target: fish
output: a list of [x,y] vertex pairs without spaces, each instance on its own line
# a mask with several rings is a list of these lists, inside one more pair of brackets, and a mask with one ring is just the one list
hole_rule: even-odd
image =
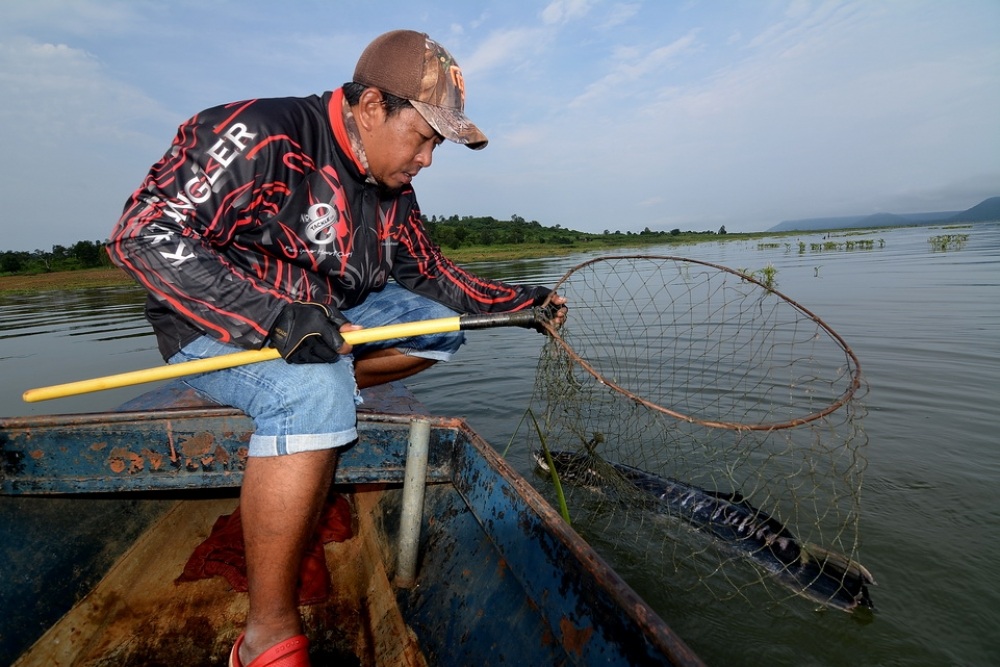
[[[795,593],[821,605],[849,612],[859,609],[875,609],[868,588],[876,583],[866,567],[841,554],[800,540],[783,523],[753,506],[741,494],[712,491],[675,479],[662,477],[629,465],[596,459],[591,455],[577,452],[553,451],[548,453],[561,480],[612,495],[616,492],[612,475],[633,485],[643,499],[644,509],[678,518],[695,528],[714,537],[722,546],[747,558]],[[548,461],[542,452],[535,452],[538,468],[547,473],[551,470]],[[629,493],[626,502],[635,503],[634,494]]]

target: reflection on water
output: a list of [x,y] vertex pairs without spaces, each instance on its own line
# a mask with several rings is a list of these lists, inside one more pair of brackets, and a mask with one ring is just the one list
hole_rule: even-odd
[[[1000,512],[994,498],[1000,475],[1000,449],[995,446],[1000,421],[1000,224],[958,230],[970,236],[962,249],[935,253],[927,238],[947,232],[930,228],[879,230],[870,236],[884,241],[867,250],[808,252],[820,235],[803,236],[807,251],[799,253],[798,239],[778,239],[777,247],[758,248],[758,241],[711,242],[656,250],[755,272],[771,263],[777,270],[777,289],[821,317],[853,347],[871,389],[867,397],[868,464],[862,510],[862,558],[880,585],[872,591],[878,610],[874,623],[862,624],[839,612],[818,613],[806,602],[777,606],[740,600],[718,601],[697,591],[679,591],[649,573],[639,543],[635,554],[615,549],[613,564],[709,664],[998,664],[1000,653],[993,640],[1000,623],[1000,590],[994,575],[994,556],[1000,549]],[[160,365],[155,343],[141,315],[143,295],[137,287],[0,297],[0,415],[102,410],[124,402],[138,390],[126,389],[48,403],[26,405],[19,400],[24,389]],[[439,365],[408,383],[434,413],[463,416],[498,449],[505,450],[531,399],[541,336],[521,330],[474,331],[455,362]],[[551,284],[585,255],[566,258],[474,265],[476,272],[520,282]],[[548,482],[532,474],[530,460],[515,438],[508,458],[546,493]],[[600,526],[576,526],[601,549],[611,552]]]
[[162,364],[152,333],[143,316],[144,292],[137,287],[127,286],[68,291],[52,291],[23,295],[0,296],[0,370],[5,381],[0,389],[0,413],[8,416],[60,412],[77,412],[109,409],[123,402],[136,393],[136,389],[125,389],[69,398],[52,403],[26,404],[19,399],[25,389],[103,376]]

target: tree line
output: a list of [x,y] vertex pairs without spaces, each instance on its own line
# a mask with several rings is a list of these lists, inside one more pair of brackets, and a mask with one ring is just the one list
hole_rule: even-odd
[[[609,245],[628,245],[682,241],[692,236],[727,234],[724,226],[719,231],[683,232],[678,228],[668,231],[654,231],[647,227],[641,232],[626,232],[605,230],[601,233],[589,233],[561,227],[559,223],[549,228],[534,220],[529,221],[514,213],[509,219],[503,220],[488,216],[422,216],[430,238],[442,248],[453,249],[464,247],[533,244],[550,244],[558,246],[584,245],[596,241]],[[0,275],[25,275],[112,266],[101,241],[80,241],[70,246],[53,245],[51,250],[17,251],[0,251]]]
[[423,221],[432,240],[443,248],[455,249],[470,246],[538,244],[572,245],[598,241],[613,244],[633,244],[637,241],[655,243],[674,240],[693,235],[727,234],[724,226],[717,232],[710,231],[696,232],[689,231],[683,232],[678,228],[668,231],[654,231],[647,227],[641,232],[626,232],[605,230],[601,233],[583,232],[562,227],[558,224],[551,227],[543,226],[536,220],[528,221],[515,213],[509,220],[497,219],[491,216],[463,216],[453,215],[449,217],[423,216]]
[[111,262],[105,250],[105,244],[101,241],[80,241],[70,246],[55,245],[48,251],[38,249],[33,251],[0,251],[0,275],[25,275],[111,266]]

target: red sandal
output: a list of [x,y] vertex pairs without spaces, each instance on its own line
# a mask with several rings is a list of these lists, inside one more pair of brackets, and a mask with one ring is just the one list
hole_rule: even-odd
[[[308,655],[308,640],[305,635],[301,634],[279,642],[261,654],[245,667],[311,667]],[[244,634],[241,634],[236,641],[231,652],[229,660],[229,667],[244,667],[239,658],[239,649],[244,639]]]

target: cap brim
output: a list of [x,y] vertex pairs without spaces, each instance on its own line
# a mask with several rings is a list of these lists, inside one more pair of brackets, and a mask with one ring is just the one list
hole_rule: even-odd
[[466,146],[474,150],[480,150],[488,144],[488,139],[462,112],[456,109],[437,106],[414,100],[410,100],[411,104],[432,127],[436,131],[449,140]]

